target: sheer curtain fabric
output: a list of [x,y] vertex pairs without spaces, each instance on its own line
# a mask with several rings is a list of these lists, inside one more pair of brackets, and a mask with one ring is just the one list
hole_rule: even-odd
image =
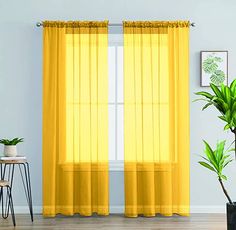
[[108,22],[63,22],[47,21],[43,23],[43,212],[44,216],[54,216],[59,213],[67,215],[72,215],[76,213],[86,216],[90,216],[94,212],[100,215],[109,215],[108,170],[108,68],[107,64],[108,36]]
[[131,217],[135,217],[141,214],[145,216],[153,216],[159,213],[168,216],[176,213],[182,215],[189,215],[189,22],[178,22],[124,22],[124,111],[125,173],[125,215]]

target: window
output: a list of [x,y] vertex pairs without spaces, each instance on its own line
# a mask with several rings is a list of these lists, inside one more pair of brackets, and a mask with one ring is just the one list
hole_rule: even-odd
[[123,92],[123,38],[122,34],[109,34],[108,62],[109,70],[109,100],[108,98],[109,104],[108,106],[109,110],[109,151],[110,169],[114,171],[119,170],[123,170],[124,152],[124,130],[123,111],[124,107]]
[[[110,28],[108,36],[109,43],[108,52],[108,66],[109,70],[108,72],[109,92],[108,99],[109,131],[108,135],[109,141],[109,154],[110,170],[114,171],[118,171],[123,170],[124,156],[124,109],[123,86],[123,35],[121,31],[116,31],[113,34]],[[163,107],[162,111],[168,111],[168,94],[163,92],[168,92],[168,82],[162,82],[163,88],[160,90],[164,93],[161,93],[162,97],[158,103]],[[161,51],[163,62],[162,66],[168,62],[164,59],[168,58],[168,51],[167,46],[162,47]],[[167,115],[162,115],[162,126],[168,125],[168,119],[166,119]],[[168,142],[168,136],[165,142],[161,143],[167,150],[169,145]],[[169,155],[165,154],[166,158],[164,160],[162,157],[162,161],[169,161]],[[72,161],[72,155],[70,160],[70,157],[66,160]],[[72,118],[68,117],[69,121]],[[170,129],[167,126],[166,130]],[[117,28],[114,30],[121,30]],[[169,68],[163,68],[164,70]],[[163,78],[164,80],[169,78]]]

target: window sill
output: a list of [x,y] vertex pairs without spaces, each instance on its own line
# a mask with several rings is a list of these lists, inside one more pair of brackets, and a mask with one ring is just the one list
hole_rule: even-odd
[[[155,163],[155,171],[162,172],[169,171],[172,169],[170,168],[176,167],[177,163],[174,163],[165,162],[161,163]],[[124,161],[109,161],[109,171],[113,172],[114,171],[118,171],[123,172],[124,170]],[[73,166],[73,163],[64,163],[66,164],[61,164],[61,167],[65,170],[69,171],[74,170],[76,171],[76,166],[77,165]],[[105,164],[105,170],[107,170],[107,164]],[[92,169],[96,171],[96,166],[95,164],[95,169]],[[137,170],[140,170],[138,167]],[[143,167],[142,170],[144,170]]]

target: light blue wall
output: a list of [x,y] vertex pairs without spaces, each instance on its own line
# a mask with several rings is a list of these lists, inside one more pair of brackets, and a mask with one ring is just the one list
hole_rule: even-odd
[[[190,55],[190,99],[194,99],[193,92],[200,90],[199,83],[199,50],[229,50],[229,74],[232,80],[236,73],[236,34],[235,29],[236,13],[236,2],[232,0],[223,1],[219,0],[167,0],[163,1],[159,0],[115,0],[82,0],[24,0],[18,1],[9,0],[5,1],[1,0],[0,5],[0,97],[1,101],[0,120],[0,137],[9,137],[20,136],[25,137],[25,143],[19,145],[20,152],[26,154],[31,164],[31,170],[34,204],[36,206],[42,206],[42,194],[41,190],[42,180],[42,163],[41,159],[42,143],[42,29],[35,26],[36,22],[42,20],[99,20],[108,19],[112,22],[119,23],[123,20],[168,20],[187,19],[196,23],[196,28],[191,28]],[[224,205],[225,200],[214,176],[199,167],[196,162],[198,158],[195,154],[201,153],[202,147],[202,138],[208,140],[213,144],[218,139],[231,136],[222,132],[222,123],[215,118],[217,114],[212,108],[205,112],[200,112],[201,104],[191,103],[191,206],[215,206]],[[111,205],[119,206],[123,204],[123,172],[110,172],[110,189]],[[236,198],[236,167],[235,162],[228,170],[229,179],[231,183],[227,183],[230,193]],[[22,188],[16,184],[20,184],[19,178],[15,177],[14,198],[16,206],[24,206],[26,202],[22,198]]]

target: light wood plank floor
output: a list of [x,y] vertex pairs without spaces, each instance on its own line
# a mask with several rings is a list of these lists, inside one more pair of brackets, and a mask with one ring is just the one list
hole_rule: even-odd
[[[73,230],[77,229],[86,230],[97,230],[101,229],[108,230],[139,230],[143,229],[152,230],[198,230],[202,229],[209,230],[226,230],[226,222],[224,214],[193,214],[189,217],[181,217],[177,216],[171,217],[164,217],[158,216],[154,218],[146,218],[142,217],[136,218],[126,218],[121,215],[112,215],[105,217],[83,217],[77,216],[69,217],[59,216],[55,218],[44,218],[40,215],[34,215],[35,219],[34,223],[31,223],[29,215],[16,215],[16,221],[17,225],[15,229],[24,230],[36,229],[41,230],[56,230],[54,229]],[[6,220],[0,219],[0,229],[14,229],[11,220],[11,216]]]

